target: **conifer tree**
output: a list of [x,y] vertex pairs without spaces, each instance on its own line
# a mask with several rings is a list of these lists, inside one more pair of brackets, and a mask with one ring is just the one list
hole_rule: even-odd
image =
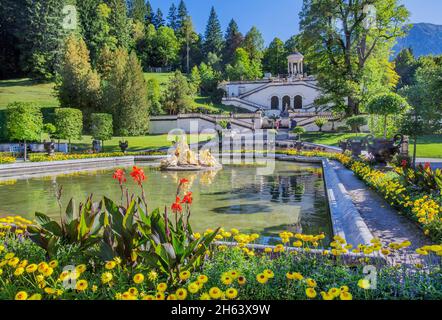
[[178,19],[177,9],[174,3],[172,3],[172,4],[170,7],[167,19],[168,20],[167,25],[167,26],[171,28],[176,32],[177,32],[179,28]]
[[178,8],[178,14],[177,19],[178,27],[179,29],[183,27],[184,22],[189,15],[186,5],[184,1],[185,0],[180,0],[180,2]]
[[130,16],[135,20],[143,23],[146,21],[147,11],[145,0],[131,0],[130,3],[132,3],[132,4],[130,12]]
[[212,6],[209,19],[206,27],[205,36],[204,49],[206,56],[210,53],[216,54],[219,57],[221,57],[224,44],[223,39],[220,22],[214,7]]
[[125,0],[106,0],[107,3],[111,10],[109,18],[110,31],[110,35],[116,38],[117,42],[117,46],[129,48],[131,44],[131,37],[130,35],[132,28],[130,21],[128,18],[126,5]]
[[161,27],[165,25],[165,20],[164,20],[162,11],[158,8],[156,13],[154,17],[153,18],[152,24],[154,25],[157,30]]
[[235,55],[236,49],[238,49],[242,44],[244,40],[243,34],[239,31],[239,27],[234,19],[232,19],[229,24],[226,32],[225,39],[225,45],[223,53],[224,63],[228,64],[232,62]]

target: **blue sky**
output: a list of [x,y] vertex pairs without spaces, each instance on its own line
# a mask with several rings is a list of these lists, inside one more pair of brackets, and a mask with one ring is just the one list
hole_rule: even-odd
[[[211,6],[215,6],[224,31],[231,18],[236,20],[242,32],[245,33],[254,25],[258,27],[262,33],[268,44],[276,36],[286,41],[292,35],[297,33],[299,21],[298,15],[302,7],[302,0],[184,0],[192,17],[197,32],[203,33],[207,22]],[[427,22],[437,24],[442,24],[442,0],[401,0],[411,12],[411,22]],[[179,0],[149,0],[156,11],[159,6],[166,18],[170,5],[174,2],[178,4]]]

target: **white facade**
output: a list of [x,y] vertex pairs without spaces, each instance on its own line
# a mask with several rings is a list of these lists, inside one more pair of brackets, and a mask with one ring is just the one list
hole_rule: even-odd
[[227,82],[222,86],[226,92],[226,96],[223,100],[223,104],[228,105],[233,105],[253,112],[261,109],[276,114],[280,114],[289,110],[296,112],[312,112],[317,111],[314,103],[320,94],[320,90],[314,77],[310,77],[304,74],[303,55],[298,53],[287,56],[287,69],[288,75],[284,78],[249,81]]

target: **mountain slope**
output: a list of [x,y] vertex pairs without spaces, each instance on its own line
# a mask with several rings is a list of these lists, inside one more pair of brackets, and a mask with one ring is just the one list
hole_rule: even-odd
[[401,49],[410,47],[413,48],[414,53],[416,57],[432,54],[435,55],[442,54],[442,25],[437,25],[426,23],[415,23],[405,38],[399,39],[398,44],[394,48],[396,55]]

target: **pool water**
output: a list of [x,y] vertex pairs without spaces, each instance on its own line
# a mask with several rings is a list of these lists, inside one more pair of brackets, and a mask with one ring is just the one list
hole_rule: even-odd
[[[322,175],[322,169],[319,165],[303,164],[276,161],[272,174],[263,174],[256,166],[224,166],[223,170],[202,172],[163,172],[151,166],[138,165],[144,168],[147,178],[145,189],[150,209],[169,207],[175,198],[177,184],[181,178],[188,178],[189,188],[193,193],[194,201],[192,205],[191,221],[194,231],[203,231],[208,228],[224,227],[225,229],[236,228],[244,232],[260,233],[262,243],[274,243],[279,232],[284,231],[291,231],[295,233],[316,234],[324,232],[326,236],[323,244],[328,244],[332,235],[331,223]],[[121,195],[117,181],[111,179],[114,169],[54,175],[46,177],[11,181],[7,183],[0,183],[0,216],[19,215],[32,219],[36,211],[42,212],[56,218],[60,215],[55,195],[55,191],[59,186],[63,186],[62,202],[64,207],[73,196],[77,204],[92,193],[97,201],[104,195],[119,202]],[[129,190],[139,193],[139,189],[132,181],[128,181]],[[126,168],[128,172],[132,168]]]

